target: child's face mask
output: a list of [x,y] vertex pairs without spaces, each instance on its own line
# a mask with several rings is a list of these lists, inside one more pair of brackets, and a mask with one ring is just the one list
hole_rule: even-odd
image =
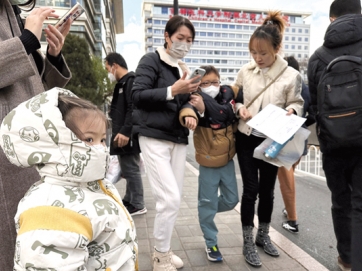
[[10,0],[10,3],[13,5],[21,5],[26,3],[30,0]]
[[219,86],[215,86],[211,85],[210,86],[205,88],[201,88],[201,91],[207,94],[213,98],[215,98],[219,92]]

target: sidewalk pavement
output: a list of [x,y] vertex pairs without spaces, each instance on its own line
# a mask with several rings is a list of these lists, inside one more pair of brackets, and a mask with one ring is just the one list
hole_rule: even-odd
[[[262,248],[258,247],[258,251],[263,265],[259,268],[254,268],[246,263],[242,251],[242,247],[243,243],[240,216],[240,203],[236,206],[234,210],[216,214],[215,221],[219,230],[218,237],[218,245],[225,261],[218,263],[209,262],[206,256],[204,238],[198,222],[197,200],[198,194],[198,170],[194,168],[191,164],[186,163],[183,196],[178,216],[173,233],[171,244],[173,252],[181,258],[184,262],[183,271],[228,271],[230,270],[247,271],[251,270],[268,271],[300,271],[304,270],[317,271],[323,271],[327,269],[305,252],[285,237],[272,228],[270,230],[270,235],[273,242],[278,248],[280,255],[277,259],[265,254]],[[147,178],[143,175],[144,194],[145,204],[148,210],[146,214],[133,217],[136,226],[139,248],[139,271],[152,271],[152,257],[154,241],[153,232],[155,212],[155,202]],[[125,180],[123,179],[115,185],[123,197],[125,190]],[[258,219],[254,219],[255,226],[257,227]]]

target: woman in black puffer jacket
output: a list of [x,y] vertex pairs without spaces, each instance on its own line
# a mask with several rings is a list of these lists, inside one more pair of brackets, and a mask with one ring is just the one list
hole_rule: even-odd
[[[155,251],[153,257],[154,261],[154,271],[175,270],[183,266],[182,260],[171,252],[170,245],[171,237],[181,200],[186,156],[186,147],[188,143],[188,136],[189,132],[187,128],[182,127],[178,119],[180,109],[189,101],[190,93],[195,91],[200,84],[186,78],[190,72],[185,63],[180,60],[187,54],[195,37],[195,29],[189,20],[180,16],[175,16],[168,21],[165,30],[165,44],[154,53],[148,53],[141,59],[137,68],[132,93],[132,99],[135,107],[133,111],[134,133],[138,134],[141,150],[143,154],[147,175],[156,203],[156,215],[154,225]],[[196,118],[193,124],[187,127],[196,128]]]

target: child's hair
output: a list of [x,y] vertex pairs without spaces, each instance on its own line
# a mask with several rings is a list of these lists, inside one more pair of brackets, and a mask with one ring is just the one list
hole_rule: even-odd
[[286,26],[286,23],[281,14],[280,11],[269,11],[262,25],[258,27],[252,35],[249,42],[249,51],[252,50],[251,46],[253,43],[254,39],[263,39],[269,42],[271,49],[278,51],[282,42],[283,36],[284,31]]
[[81,132],[74,122],[75,118],[84,119],[91,116],[94,121],[98,120],[105,123],[107,129],[109,126],[109,122],[105,115],[99,108],[89,101],[84,99],[67,95],[59,95],[58,102],[58,107],[63,117],[66,126],[80,139],[82,138]]
[[199,67],[205,70],[205,72],[204,76],[209,74],[212,73],[216,74],[219,79],[220,77],[220,75],[218,71],[214,66],[210,65],[205,65],[207,66],[201,66]]

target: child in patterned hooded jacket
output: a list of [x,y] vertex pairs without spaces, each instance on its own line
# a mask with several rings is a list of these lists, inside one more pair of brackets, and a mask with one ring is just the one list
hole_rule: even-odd
[[10,162],[21,167],[35,166],[42,179],[33,185],[19,203],[15,219],[17,230],[16,248],[14,260],[14,270],[37,270],[68,271],[92,270],[123,271],[138,270],[136,233],[133,220],[123,205],[118,192],[112,184],[104,179],[109,155],[105,142],[106,130],[108,123],[104,114],[93,104],[77,97],[68,90],[54,88],[19,105],[5,117],[0,127],[0,144]]

